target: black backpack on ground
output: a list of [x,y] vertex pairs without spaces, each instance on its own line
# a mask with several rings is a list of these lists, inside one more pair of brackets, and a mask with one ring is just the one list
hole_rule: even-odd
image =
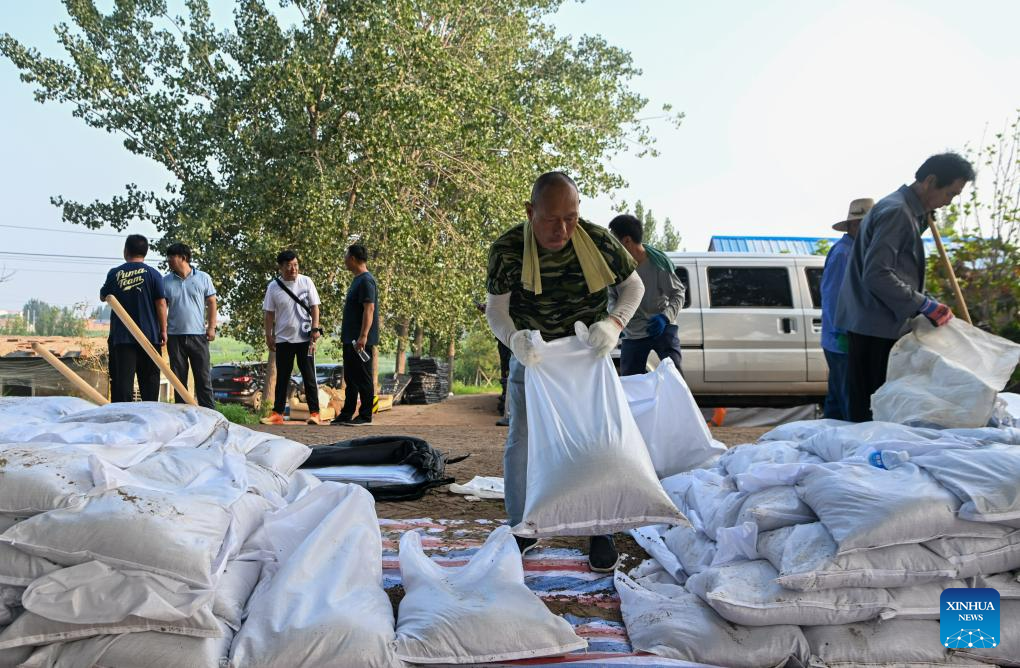
[[451,457],[433,448],[426,440],[408,436],[370,436],[324,445],[313,446],[311,456],[302,464],[301,469],[310,469],[337,466],[347,466],[412,465],[425,476],[423,481],[406,484],[386,484],[370,483],[364,485],[377,501],[398,501],[419,499],[431,488],[453,483],[455,479],[445,475],[445,466],[466,459],[469,455]]

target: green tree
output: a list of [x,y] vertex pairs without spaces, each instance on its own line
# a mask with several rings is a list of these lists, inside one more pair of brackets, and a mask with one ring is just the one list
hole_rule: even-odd
[[85,318],[81,307],[60,307],[51,305],[37,299],[31,299],[23,306],[22,315],[29,333],[39,336],[83,336],[85,332]]
[[0,319],[0,334],[11,336],[24,336],[31,333],[27,322],[21,314]]
[[[643,241],[654,247],[664,251],[675,251],[680,250],[682,240],[675,226],[668,217],[664,220],[662,232],[658,228],[658,223],[650,209],[646,210],[640,200],[635,203],[633,211],[629,212],[642,222],[643,232]],[[621,213],[628,213],[625,202]]]
[[827,256],[833,245],[830,239],[826,238],[821,238],[816,243],[816,245],[812,254],[815,255]]
[[[34,87],[38,102],[66,102],[84,123],[123,136],[126,150],[162,164],[172,177],[164,192],[144,191],[133,183],[112,200],[81,203],[53,197],[65,220],[93,228],[109,225],[120,231],[136,219],[153,223],[165,241],[186,241],[213,276],[230,319],[228,331],[250,344],[261,345],[262,296],[280,248],[292,247],[301,255],[302,271],[316,279],[323,302],[323,325],[338,331],[340,307],[349,278],[341,262],[345,246],[357,238],[373,252],[369,265],[379,282],[383,322],[399,325],[402,335],[419,330],[452,343],[473,317],[471,298],[483,288],[487,247],[497,235],[523,218],[522,202],[536,173],[557,167],[573,173],[586,197],[622,186],[625,181],[607,167],[609,156],[635,147],[639,155],[655,154],[650,125],[638,118],[647,101],[627,86],[638,73],[629,55],[598,37],[562,38],[545,21],[561,0],[496,0],[479,4],[452,0],[285,0],[282,4],[300,18],[288,25],[262,0],[239,1],[231,28],[214,25],[206,0],[187,0],[187,16],[170,15],[163,0],[122,0],[106,15],[90,0],[64,0],[71,23],[56,26],[67,60],[47,58],[8,35],[0,37],[0,51],[20,69],[22,80]],[[677,124],[681,117],[665,107],[666,120]]]

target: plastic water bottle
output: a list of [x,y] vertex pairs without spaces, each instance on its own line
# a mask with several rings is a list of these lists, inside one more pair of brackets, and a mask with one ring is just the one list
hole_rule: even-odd
[[895,468],[900,465],[905,463],[910,459],[908,451],[898,451],[888,450],[882,451],[874,450],[869,453],[867,460],[869,464],[877,468],[886,469]]
[[366,350],[363,349],[359,350],[357,348],[357,341],[352,339],[351,343],[352,347],[354,347],[359,357],[362,361],[366,363],[370,361],[370,357]]
[[871,466],[882,469],[886,468],[883,462],[882,453],[878,451],[872,451],[868,456],[868,461]]

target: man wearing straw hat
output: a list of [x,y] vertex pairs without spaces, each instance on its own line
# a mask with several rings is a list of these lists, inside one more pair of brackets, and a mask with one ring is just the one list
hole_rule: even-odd
[[[549,172],[540,176],[533,185],[530,201],[526,203],[527,222],[509,229],[491,245],[488,264],[486,318],[495,336],[512,351],[508,395],[510,422],[504,454],[505,503],[511,527],[523,521],[528,467],[528,429],[524,387],[525,367],[540,363],[540,356],[531,339],[537,330],[546,341],[575,335],[574,322],[583,322],[589,329],[589,343],[597,355],[607,356],[616,345],[622,332],[641,302],[645,290],[632,257],[608,230],[583,220],[579,217],[579,194],[575,182],[563,172]],[[612,536],[593,536],[589,545],[589,566],[596,572],[611,572],[620,560]],[[522,554],[533,547],[537,539],[516,537]],[[617,296],[611,312],[608,307],[608,288],[615,285]]]
[[834,316],[840,290],[845,276],[848,259],[862,219],[875,204],[872,198],[862,198],[851,201],[847,218],[833,225],[833,229],[844,233],[828,252],[824,266],[821,281],[822,319],[821,344],[828,367],[828,389],[824,405],[824,417],[830,419],[849,420],[847,385],[847,333],[834,325]]
[[839,296],[835,323],[848,334],[848,382],[850,421],[861,422],[872,420],[871,395],[885,382],[889,356],[895,342],[910,330],[910,321],[920,313],[937,326],[945,325],[953,316],[949,307],[924,294],[926,256],[921,236],[927,227],[927,218],[930,213],[950,203],[975,176],[973,166],[956,152],[930,156],[915,173],[915,181],[880,200],[862,220],[859,235],[853,246],[847,271]]

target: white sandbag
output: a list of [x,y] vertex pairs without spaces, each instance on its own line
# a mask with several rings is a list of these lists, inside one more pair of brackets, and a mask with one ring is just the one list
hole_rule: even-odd
[[761,558],[757,551],[758,530],[756,525],[752,522],[745,522],[731,527],[721,528],[716,531],[716,551],[712,563],[713,567],[734,562],[746,560],[755,560]]
[[735,519],[736,525],[748,522],[755,524],[759,533],[793,525],[815,522],[817,518],[812,510],[799,497],[794,486],[787,486],[770,487],[748,495],[744,501]]
[[960,579],[944,582],[937,582],[913,586],[887,589],[892,601],[889,610],[883,611],[880,618],[887,619],[928,619],[938,620],[941,612],[940,599],[942,592],[947,589],[956,588],[968,588],[968,583]]
[[957,569],[948,561],[919,544],[899,545],[859,551],[841,555],[837,554],[837,546],[826,528],[819,522],[793,526],[761,534],[758,543],[758,552],[773,565],[779,573],[778,583],[784,587],[800,591],[854,587],[901,587],[949,580],[957,576]]
[[9,667],[22,666],[23,662],[30,658],[33,652],[33,648],[29,646],[21,647],[4,650],[0,650],[0,666]]
[[559,655],[586,648],[588,643],[576,635],[568,622],[552,614],[541,600],[526,587],[520,553],[508,527],[501,526],[490,534],[485,543],[466,565],[459,567],[442,567],[431,560],[422,552],[420,534],[409,531],[402,536],[400,544],[400,565],[405,594],[399,606],[397,634],[393,644],[395,654],[405,661],[423,664],[474,664]]
[[131,487],[123,487],[91,498],[78,508],[56,510],[29,518],[7,530],[0,539],[18,549],[65,566],[71,566],[95,560],[120,568],[143,570],[178,579],[201,588],[212,586],[226,559],[221,550],[231,519],[230,513],[211,499],[197,495],[181,494]]
[[259,495],[272,501],[279,507],[286,505],[284,501],[290,482],[289,478],[273,470],[246,460],[246,475],[248,483],[248,491]]
[[725,445],[713,439],[703,416],[683,378],[671,360],[667,358],[660,361],[656,369],[648,373],[625,376],[620,379],[632,415],[644,440],[659,479],[681,472],[704,466],[726,451]]
[[780,624],[806,625],[814,623],[843,624],[875,618],[890,606],[891,598],[885,589],[850,588],[800,592],[783,588],[776,581],[778,574],[768,561],[756,560],[709,568],[689,578],[686,585],[688,590],[698,595],[721,616],[734,623],[752,626],[768,626]]
[[80,668],[85,666],[99,668],[214,668],[224,664],[229,651],[233,633],[223,622],[218,621],[223,637],[213,638],[200,638],[152,631],[100,636],[72,642],[58,643],[38,648],[20,668]]
[[878,468],[862,462],[844,462],[815,467],[797,485],[798,494],[812,509],[831,534],[838,545],[838,553],[901,544],[921,542],[944,536],[995,536],[998,530],[990,526],[958,519],[956,513],[961,501],[917,466],[907,463],[890,470]]
[[1020,600],[1020,581],[1017,580],[1018,574],[1010,572],[976,576],[967,580],[969,586],[973,588],[992,588],[997,590],[1000,596],[1001,600]]
[[28,554],[6,543],[0,542],[0,585],[5,585],[25,587],[38,578],[60,569],[61,566],[43,558]]
[[23,613],[0,634],[0,650],[25,646],[43,645],[48,643],[65,642],[102,635],[111,635],[152,631],[205,638],[216,638],[222,635],[221,627],[208,606],[200,609],[197,614],[190,618],[171,622],[131,617],[115,623],[75,624],[53,621],[30,612]]
[[260,578],[262,567],[262,563],[255,561],[235,561],[228,562],[217,586],[213,599],[213,613],[235,631],[240,629],[244,616],[244,610]]
[[995,574],[1020,568],[1020,531],[1007,527],[993,526],[997,533],[994,537],[980,538],[970,538],[958,537],[937,539],[923,543],[925,547],[950,562],[957,570],[957,577],[964,578],[985,574]]
[[714,540],[717,529],[733,526],[747,495],[738,492],[731,478],[708,469],[697,469],[690,472],[676,475],[663,480],[663,485],[671,499],[677,500],[677,504],[688,517],[692,524]]
[[526,500],[522,522],[513,528],[515,534],[523,536],[593,535],[609,533],[652,524],[678,524],[686,521],[662,489],[640,433],[629,410],[620,382],[608,358],[597,358],[587,343],[587,331],[582,322],[575,325],[578,335],[545,343],[536,331],[533,342],[543,361],[526,369],[525,386],[529,432]]
[[679,587],[659,586],[654,591],[639,585],[618,570],[615,576],[615,586],[621,600],[621,610],[631,644],[636,649],[672,659],[736,668],[756,668],[782,666],[789,660],[806,662],[810,648],[800,629],[792,625],[761,627],[736,626],[723,619],[700,599]]
[[786,441],[798,443],[819,433],[838,427],[853,424],[848,422],[834,419],[821,419],[819,420],[804,420],[791,422],[777,426],[760,437],[759,441]]
[[819,433],[801,442],[798,447],[802,451],[816,456],[826,462],[839,462],[854,459],[864,459],[873,451],[890,450],[919,452],[950,447],[971,447],[977,444],[975,440],[950,436],[938,429],[927,429],[886,422],[872,421],[845,425]]
[[977,662],[957,657],[938,642],[939,621],[899,620],[871,621],[846,625],[806,626],[802,630],[810,646],[812,654],[822,663],[814,664],[834,668],[859,668],[863,666],[932,667],[941,665],[975,668],[988,668]]
[[504,482],[503,478],[499,477],[475,476],[467,483],[463,485],[457,484],[451,484],[448,490],[452,493],[473,496],[480,499],[504,499]]
[[740,445],[730,449],[719,459],[718,464],[731,476],[748,472],[762,464],[815,463],[822,463],[821,459],[799,449],[794,443],[782,441],[764,441],[759,443]]
[[987,446],[964,450],[947,450],[911,457],[910,462],[919,466],[964,502],[959,511],[959,516],[967,520],[1000,523],[1020,520],[1020,446]]
[[994,410],[997,393],[1002,390],[1020,359],[1020,345],[983,331],[959,319],[955,319],[941,327],[935,327],[925,318],[918,316],[913,323],[913,331],[897,341],[890,354],[885,384],[876,391],[870,400],[875,420],[945,427],[982,427],[988,424]]
[[[24,591],[24,587],[15,587],[7,585],[0,585],[0,632],[4,627],[12,622],[22,606],[22,599]],[[0,666],[4,665],[0,662]]]
[[309,472],[299,470],[289,477],[288,485],[284,495],[286,503],[293,503],[301,498],[306,494],[320,485],[322,482]]
[[245,455],[247,460],[273,470],[285,476],[291,476],[311,454],[311,448],[298,442],[283,438],[277,437],[258,444]]
[[88,460],[89,453],[75,446],[37,442],[28,444],[0,444],[0,515],[29,516],[55,509],[79,505],[94,486]]
[[703,571],[710,567],[715,560],[716,548],[716,543],[710,539],[702,532],[692,527],[673,527],[667,531],[663,537],[663,542],[681,566],[683,571],[689,576]]
[[371,494],[359,486],[323,483],[289,506],[269,515],[263,528],[278,556],[279,564],[265,564],[261,580],[248,605],[249,615],[234,640],[229,664],[235,668],[295,666],[310,668],[335,666],[339,657],[357,657],[357,665],[369,668],[401,666],[389,646],[394,634],[392,607],[382,585],[382,542]]
[[1020,600],[1001,598],[999,612],[1000,620],[999,645],[994,648],[962,648],[955,651],[955,656],[964,659],[976,660],[993,665],[1015,667],[1020,666]]
[[[687,573],[680,562],[665,543],[664,536],[670,528],[665,525],[652,525],[633,529],[629,532],[635,540],[649,555],[660,568],[669,574],[671,579],[681,584],[686,581]],[[692,531],[693,527],[683,527]]]
[[202,607],[211,604],[214,593],[210,590],[197,590],[178,580],[144,571],[113,568],[96,560],[60,570],[38,579],[27,587],[23,600],[24,607],[29,611],[53,621],[80,624],[90,623],[113,624],[131,617],[170,622],[186,619],[197,614]]
[[628,574],[639,585],[646,586],[650,584],[663,584],[682,585],[683,581],[677,579],[665,569],[659,563],[655,558],[644,560]]

